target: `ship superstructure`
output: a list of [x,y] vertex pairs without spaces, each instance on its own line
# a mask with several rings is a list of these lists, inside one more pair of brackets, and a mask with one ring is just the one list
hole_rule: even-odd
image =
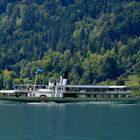
[[80,98],[84,97],[93,98],[101,98],[105,97],[106,98],[129,97],[131,92],[129,87],[125,86],[107,86],[89,85],[67,85],[68,76],[68,72],[65,72],[64,76],[60,76],[60,78],[56,80],[52,81],[50,79],[48,85],[31,85],[27,84],[23,85],[19,84],[14,86],[14,89],[15,93],[22,95],[24,94],[28,97],[57,97],[64,98],[69,97],[76,98],[80,97]]

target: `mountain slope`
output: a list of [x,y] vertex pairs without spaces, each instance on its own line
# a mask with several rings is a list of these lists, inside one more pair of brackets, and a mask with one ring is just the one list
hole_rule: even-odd
[[[39,78],[39,82],[43,83],[47,82],[49,76],[56,78],[66,70],[70,71],[70,82],[73,84],[90,84],[108,80],[115,80],[125,73],[129,74],[129,71],[139,74],[140,64],[140,2],[137,0],[101,0],[103,1],[95,0],[80,0],[76,1],[72,0],[52,0],[54,1],[46,0],[33,0],[29,1],[25,0],[2,0],[0,3],[0,70],[1,88],[10,88],[14,82],[31,82],[34,78],[34,73],[37,67],[41,67],[43,69],[43,73]],[[11,77],[7,80],[6,76]],[[46,74],[48,77],[44,78]]]

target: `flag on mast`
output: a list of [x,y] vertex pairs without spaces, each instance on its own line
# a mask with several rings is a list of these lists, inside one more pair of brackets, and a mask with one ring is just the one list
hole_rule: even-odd
[[37,68],[37,71],[34,73],[38,74],[42,73],[42,69],[41,68]]

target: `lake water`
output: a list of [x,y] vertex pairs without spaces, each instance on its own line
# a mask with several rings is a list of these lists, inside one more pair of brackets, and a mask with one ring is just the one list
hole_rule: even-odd
[[107,104],[95,104],[91,103],[73,104],[57,104],[53,103],[29,104],[6,104],[0,102],[0,140],[140,140],[140,105],[129,105]]

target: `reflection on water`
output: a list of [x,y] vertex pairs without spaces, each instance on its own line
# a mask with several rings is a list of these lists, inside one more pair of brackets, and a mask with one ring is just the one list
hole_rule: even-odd
[[118,140],[139,140],[140,134],[139,132],[140,128],[139,117],[140,119],[140,105],[133,104],[114,104],[103,102],[95,104],[96,103],[84,103],[68,104],[46,103],[30,103],[26,104],[22,103],[18,104],[16,103],[6,102],[0,101],[0,140],[60,140]]

